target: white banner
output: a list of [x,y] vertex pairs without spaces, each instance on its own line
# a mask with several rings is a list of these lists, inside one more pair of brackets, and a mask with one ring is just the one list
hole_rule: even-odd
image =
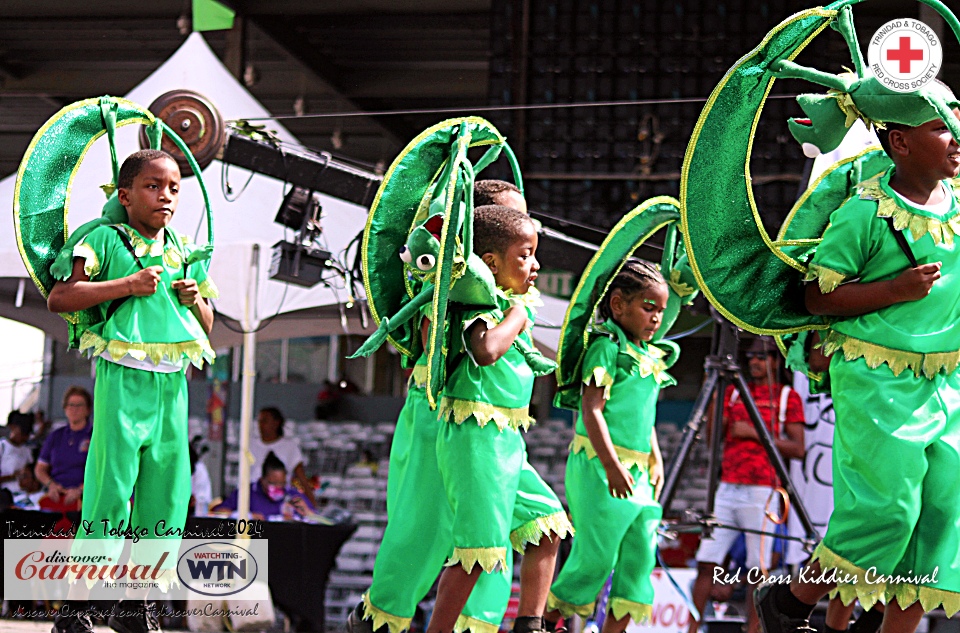
[[[661,568],[655,568],[652,573],[651,578],[654,588],[655,594],[651,619],[649,626],[639,626],[631,620],[627,629],[627,633],[684,633],[688,630],[690,619],[690,613],[685,601],[675,588]],[[689,594],[691,585],[697,574],[695,569],[670,569],[670,574],[681,588]]]
[[134,595],[160,599],[229,601],[260,600],[268,578],[267,539],[220,540],[178,539],[4,539],[3,598],[7,600],[119,600]]

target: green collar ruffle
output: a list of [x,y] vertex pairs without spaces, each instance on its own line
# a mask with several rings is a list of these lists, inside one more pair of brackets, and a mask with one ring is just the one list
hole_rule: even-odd
[[497,297],[507,301],[515,299],[519,300],[524,307],[531,308],[536,308],[544,305],[542,300],[540,291],[535,287],[531,287],[527,293],[520,295],[516,294],[511,290],[497,286],[495,291]]
[[596,325],[594,331],[600,334],[608,336],[617,341],[619,353],[629,356],[634,362],[629,372],[637,374],[643,378],[651,376],[662,386],[673,386],[677,384],[675,379],[666,372],[668,367],[664,358],[668,353],[654,345],[643,342],[639,346],[630,341],[623,329],[611,319]]
[[951,246],[956,235],[960,234],[960,199],[957,192],[960,185],[960,178],[945,182],[949,194],[953,196],[953,204],[949,212],[943,215],[937,215],[910,205],[905,206],[888,184],[893,171],[892,167],[884,173],[862,182],[859,186],[860,198],[866,200],[875,200],[878,204],[877,216],[882,218],[891,217],[897,230],[909,229],[914,241],[929,233],[936,244],[943,243]]

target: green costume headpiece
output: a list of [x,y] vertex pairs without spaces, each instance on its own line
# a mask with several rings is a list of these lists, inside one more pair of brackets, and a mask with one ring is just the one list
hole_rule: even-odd
[[[473,251],[473,186],[475,174],[494,161],[505,149],[518,188],[523,189],[518,164],[504,137],[490,123],[476,116],[446,120],[425,130],[406,146],[387,171],[370,211],[361,249],[365,289],[370,310],[380,327],[352,357],[370,355],[387,340],[410,361],[427,354],[427,398],[433,408],[446,379],[445,356],[450,347],[445,340],[456,327],[447,327],[450,316],[468,309],[495,308],[495,281],[489,269]],[[518,338],[515,343],[536,373],[550,373],[556,366]],[[419,329],[421,308],[427,311],[431,324],[425,350]],[[490,146],[474,165],[466,154],[471,147]]]
[[610,285],[630,256],[648,239],[664,227],[668,227],[661,264],[661,269],[670,289],[667,307],[653,343],[668,351],[667,365],[673,364],[680,350],[675,343],[663,339],[674,323],[682,306],[692,301],[696,294],[696,282],[687,264],[687,259],[677,235],[680,205],[675,198],[663,196],[649,199],[624,216],[611,231],[587,266],[572,296],[566,313],[557,351],[557,372],[558,392],[554,402],[556,406],[576,410],[580,409],[583,358],[593,338],[602,335],[596,328],[598,307],[607,295]]
[[[685,156],[681,179],[681,215],[686,249],[699,287],[721,314],[743,329],[759,334],[780,335],[827,327],[824,318],[809,314],[804,305],[803,281],[809,260],[828,223],[829,215],[851,194],[858,183],[884,170],[891,163],[877,150],[833,166],[798,202],[776,240],[772,240],[763,228],[751,187],[750,156],[760,113],[775,80],[780,77],[805,78],[838,91],[828,96],[803,96],[800,100],[811,122],[794,121],[789,126],[798,140],[815,144],[824,152],[837,146],[856,117],[873,124],[889,121],[914,125],[940,117],[945,119],[954,137],[960,139],[960,123],[949,109],[957,104],[936,84],[914,93],[895,93],[880,85],[864,66],[856,41],[850,7],[861,0],[841,0],[826,7],[807,9],[788,18],[769,32],[765,39],[732,67],[712,93],[698,121]],[[851,50],[857,77],[834,75],[799,66],[791,61],[828,25],[842,32]],[[920,0],[937,10],[960,40],[960,22],[939,0]]]
[[[207,215],[207,244],[191,253],[186,260],[186,264],[209,260],[213,249],[213,221],[209,200],[198,165],[189,149],[179,136],[147,109],[125,99],[104,96],[70,104],[51,117],[34,136],[20,164],[14,191],[14,224],[20,253],[29,274],[44,297],[48,296],[55,282],[68,279],[72,272],[74,247],[96,227],[127,222],[127,211],[118,201],[116,191],[120,165],[115,146],[116,127],[138,123],[145,125],[151,149],[159,149],[162,135],[169,136],[186,157],[200,184]],[[68,233],[67,217],[73,180],[88,149],[104,133],[109,139],[112,167],[112,182],[103,188],[108,197],[101,216]],[[76,347],[83,331],[102,320],[100,308],[96,307],[82,311],[60,315],[68,322],[70,347]]]

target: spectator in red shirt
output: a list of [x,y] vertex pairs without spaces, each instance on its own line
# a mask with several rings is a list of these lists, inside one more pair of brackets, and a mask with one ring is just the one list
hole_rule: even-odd
[[[720,524],[751,530],[772,532],[774,525],[768,521],[764,527],[765,512],[770,499],[771,510],[778,512],[779,500],[774,490],[779,485],[777,476],[746,410],[741,395],[731,384],[724,395],[723,422],[724,442],[721,477],[715,498],[715,517]],[[784,458],[802,459],[805,453],[803,404],[798,394],[781,380],[779,350],[770,337],[757,337],[747,352],[750,391],[776,447]],[[728,551],[741,531],[734,529],[719,528],[701,542],[697,555],[698,573],[693,592],[694,603],[701,614],[713,587],[714,568],[722,564]],[[747,581],[747,570],[769,565],[774,537],[745,532],[747,555],[747,567],[740,575],[741,581]],[[752,586],[748,594],[748,633],[757,633],[759,624],[752,604]],[[695,633],[699,623],[691,619],[690,633]],[[760,575],[754,570],[754,579]]]

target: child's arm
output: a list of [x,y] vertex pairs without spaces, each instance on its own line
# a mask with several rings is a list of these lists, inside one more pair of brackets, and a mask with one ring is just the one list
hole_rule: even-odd
[[473,356],[479,366],[492,365],[502,357],[511,347],[514,341],[527,325],[527,313],[525,308],[521,306],[515,306],[508,309],[503,320],[493,328],[487,328],[485,322],[478,320],[469,327],[469,339]]
[[127,296],[148,296],[155,293],[159,282],[161,267],[151,266],[126,277],[99,282],[92,282],[84,270],[85,260],[79,257],[74,259],[73,272],[66,282],[57,281],[48,296],[48,310],[58,313],[77,312],[107,302]]
[[176,290],[181,304],[190,307],[192,312],[207,335],[212,329],[214,318],[213,312],[209,304],[199,293],[199,286],[196,280],[191,278],[175,280],[170,286]]
[[934,262],[905,270],[894,279],[864,283],[852,283],[842,284],[829,293],[823,293],[817,283],[808,283],[805,292],[805,306],[812,314],[843,317],[867,314],[897,303],[918,300],[928,295],[934,282],[940,278],[941,263]]
[[620,462],[616,454],[603,414],[605,404],[604,387],[589,384],[584,387],[581,406],[583,422],[588,434],[589,439],[607,475],[609,493],[616,498],[625,498],[632,495],[635,482],[632,475]]
[[661,452],[659,446],[655,427],[651,431],[651,460],[649,466],[649,477],[650,483],[654,488],[654,500],[658,499],[664,484],[664,464]]

